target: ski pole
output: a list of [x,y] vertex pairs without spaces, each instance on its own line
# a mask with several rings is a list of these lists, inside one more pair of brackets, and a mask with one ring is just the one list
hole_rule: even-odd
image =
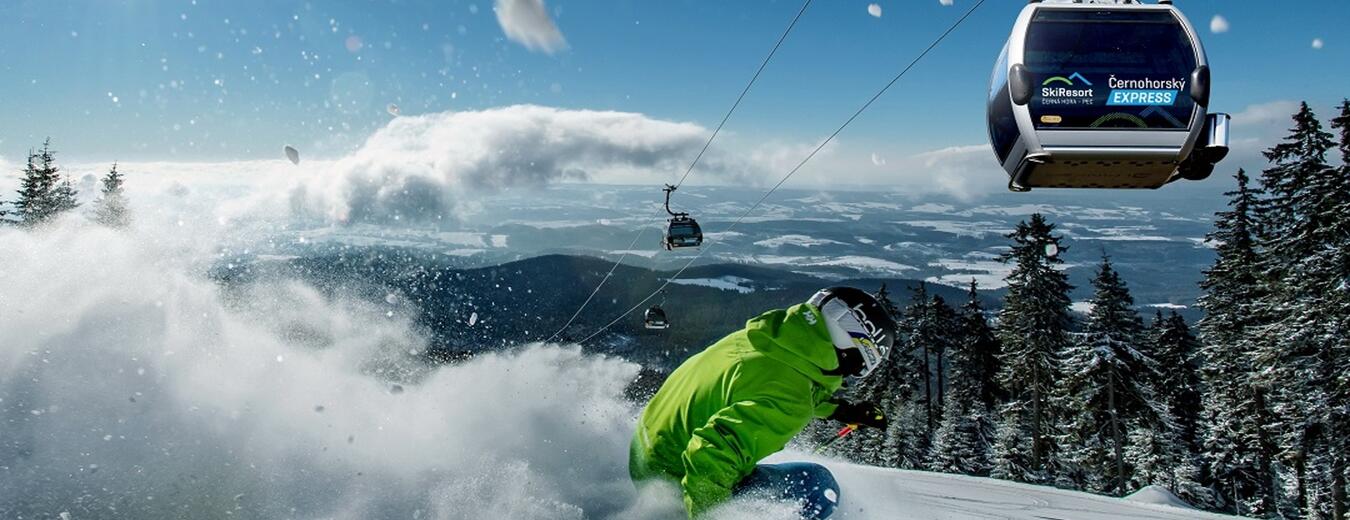
[[821,454],[831,446],[841,439],[849,435],[858,428],[858,424],[848,424],[838,432],[836,436],[815,450],[814,454],[818,455]]

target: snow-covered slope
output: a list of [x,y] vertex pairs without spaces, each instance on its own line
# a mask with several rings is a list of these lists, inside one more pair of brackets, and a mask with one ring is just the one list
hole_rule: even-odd
[[835,474],[841,485],[841,509],[833,518],[856,520],[865,519],[964,520],[969,519],[1050,520],[1166,519],[1174,520],[1236,518],[1165,505],[1141,502],[990,479],[922,472],[887,469],[823,461]]

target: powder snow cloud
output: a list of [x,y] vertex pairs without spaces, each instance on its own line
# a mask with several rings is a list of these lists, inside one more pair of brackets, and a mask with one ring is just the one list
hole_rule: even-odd
[[532,50],[551,54],[565,48],[567,44],[563,35],[550,16],[542,0],[496,0],[494,8],[497,19],[507,38]]

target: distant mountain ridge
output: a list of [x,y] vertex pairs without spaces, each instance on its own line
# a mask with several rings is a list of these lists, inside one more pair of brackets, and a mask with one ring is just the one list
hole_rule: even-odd
[[[238,264],[232,271],[217,273],[221,279],[238,285],[269,272],[302,278],[331,293],[355,294],[375,302],[386,301],[392,311],[409,312],[432,339],[435,355],[451,359],[482,351],[547,340],[561,328],[613,267],[613,273],[571,325],[552,339],[556,342],[580,342],[652,293],[675,272],[632,266],[594,257],[548,254],[481,268],[458,268],[451,261],[416,250],[375,247],[321,255]],[[920,281],[898,278],[867,278],[828,280],[787,270],[744,264],[710,264],[690,267],[664,291],[582,345],[590,351],[621,356],[658,370],[669,368],[762,312],[802,302],[823,286],[848,285],[875,292],[885,282],[896,305],[904,306]],[[660,304],[672,323],[671,329],[656,331],[644,329],[641,316],[647,307]],[[955,304],[966,300],[965,290],[929,283],[929,290]],[[997,306],[997,292],[986,292],[986,306]]]

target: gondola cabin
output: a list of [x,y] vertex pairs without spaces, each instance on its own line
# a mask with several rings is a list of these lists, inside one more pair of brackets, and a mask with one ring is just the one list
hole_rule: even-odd
[[645,329],[660,330],[668,329],[670,325],[665,313],[663,309],[659,306],[653,306],[644,312],[644,325]]
[[996,157],[1009,176],[1009,190],[1026,191],[1035,188],[1156,188],[1180,178],[1199,180],[1208,176],[1228,151],[1228,115],[1207,113],[1210,97],[1210,70],[1197,33],[1180,11],[1165,0],[1157,4],[1114,4],[1033,2],[1023,8],[992,73],[987,110],[989,137]]
[[700,227],[696,220],[682,214],[669,219],[663,238],[663,245],[668,250],[687,247],[697,247],[701,245],[703,239],[703,235]]

